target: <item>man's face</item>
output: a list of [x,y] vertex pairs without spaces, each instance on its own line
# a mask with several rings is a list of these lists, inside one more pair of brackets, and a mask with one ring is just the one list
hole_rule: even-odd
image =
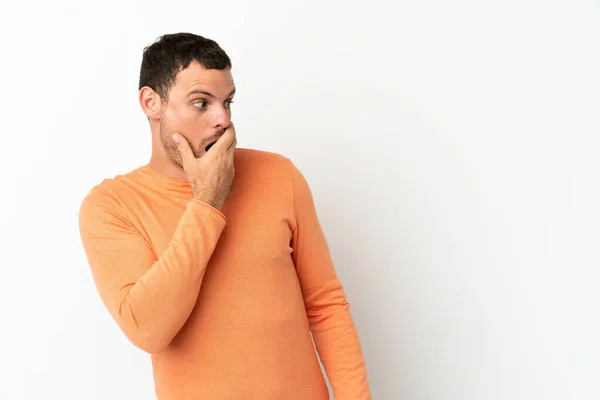
[[193,61],[187,68],[179,72],[169,92],[168,102],[163,101],[161,109],[160,126],[160,139],[168,157],[182,168],[181,156],[172,138],[173,133],[177,132],[187,139],[196,157],[202,157],[206,152],[206,147],[216,141],[231,124],[231,110],[230,106],[235,92],[235,88],[230,69],[221,70],[207,69]]

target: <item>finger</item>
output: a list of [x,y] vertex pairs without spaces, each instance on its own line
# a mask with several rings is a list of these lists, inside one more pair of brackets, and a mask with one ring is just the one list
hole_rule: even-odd
[[234,151],[237,146],[237,138],[236,136],[230,145],[230,148],[229,146],[228,151]]
[[229,148],[227,150],[227,158],[229,162],[232,166],[231,168],[233,168],[234,161],[235,157],[235,152],[237,144],[237,138],[233,140],[233,141]]
[[233,152],[233,151],[237,146],[237,137],[234,125],[232,121],[229,128],[227,129],[232,131],[231,132],[233,136],[233,140],[230,144],[228,148],[228,150]]
[[175,143],[184,163],[188,163],[192,159],[195,157],[188,142],[186,138],[181,135],[175,132],[172,137],[174,143]]

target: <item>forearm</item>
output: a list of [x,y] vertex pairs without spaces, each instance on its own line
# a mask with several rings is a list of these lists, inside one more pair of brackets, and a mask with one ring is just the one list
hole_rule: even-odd
[[308,310],[311,329],[317,350],[331,384],[336,400],[370,400],[371,398],[366,368],[359,338],[348,304],[340,294],[330,299],[328,306],[322,305],[318,312]]
[[163,351],[187,320],[197,300],[206,268],[225,225],[225,218],[220,212],[206,204],[195,200],[189,202],[167,247],[162,254],[156,255],[151,246],[116,205],[110,203],[110,198],[100,193],[90,197],[83,204],[80,219],[82,239],[98,291],[103,302],[124,333],[133,344],[150,353],[158,353]]
[[153,266],[131,286],[124,288],[118,311],[119,324],[129,339],[139,347],[150,353],[159,353],[165,348],[187,320],[197,300],[206,268],[225,222],[220,217],[205,211],[200,215],[194,208],[197,204],[191,204],[181,220],[168,247]]

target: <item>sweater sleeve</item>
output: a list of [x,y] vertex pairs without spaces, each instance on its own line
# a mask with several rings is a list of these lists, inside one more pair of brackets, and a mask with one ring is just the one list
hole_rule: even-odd
[[336,400],[370,400],[371,396],[365,364],[358,335],[343,288],[336,274],[325,237],[318,219],[310,189],[304,177],[296,167],[292,164],[295,217],[296,221],[292,236],[293,256],[300,282],[310,326],[317,350],[331,384]]
[[162,352],[168,345],[187,320],[196,302],[206,267],[226,223],[224,215],[206,203],[195,200],[189,202],[165,251],[157,256],[149,244],[127,218],[118,202],[108,193],[96,190],[91,192],[82,203],[79,215],[79,224],[81,239],[97,289],[102,301],[127,338],[135,345],[148,353],[155,354]]

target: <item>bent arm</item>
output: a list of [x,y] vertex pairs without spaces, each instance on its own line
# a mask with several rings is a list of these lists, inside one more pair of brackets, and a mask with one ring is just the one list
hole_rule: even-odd
[[207,265],[225,225],[225,217],[218,211],[205,203],[195,200],[189,202],[166,250],[156,258],[149,244],[125,217],[118,204],[107,195],[93,191],[82,203],[79,218],[81,238],[98,292],[104,304],[125,335],[134,345],[151,354],[161,353],[168,345],[187,320],[196,302]]

